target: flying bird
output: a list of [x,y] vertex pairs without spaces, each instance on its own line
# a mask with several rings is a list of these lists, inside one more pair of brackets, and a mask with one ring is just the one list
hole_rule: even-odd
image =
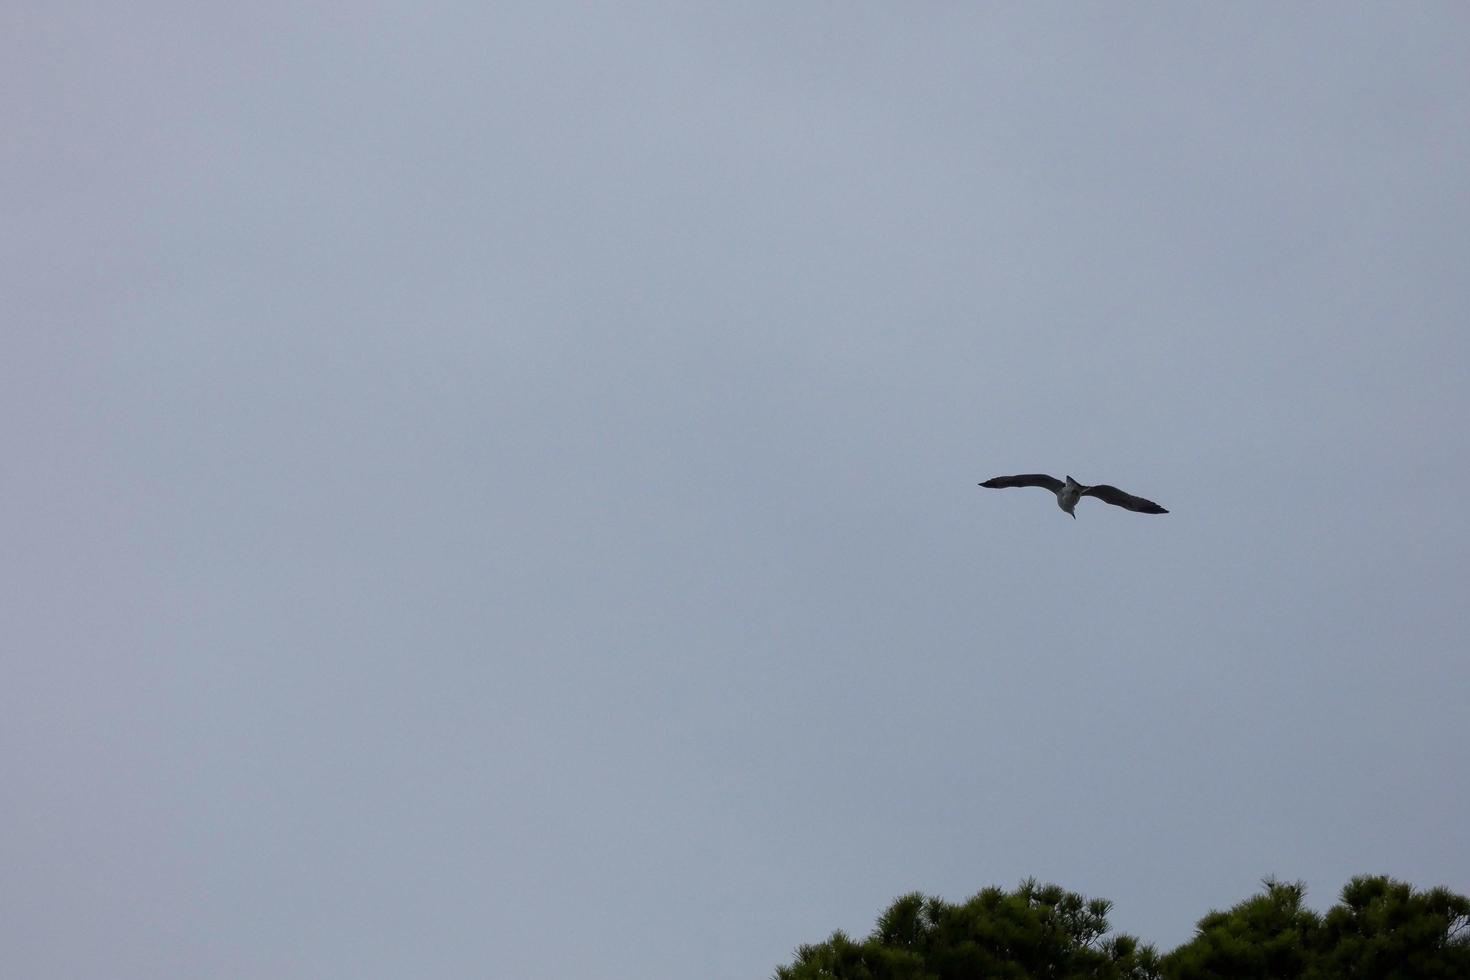
[[1106,503],[1142,513],[1155,514],[1169,513],[1166,509],[1149,500],[1129,494],[1109,485],[1084,486],[1068,475],[1065,483],[1051,476],[1042,473],[995,477],[978,485],[988,488],[1042,487],[1056,494],[1059,507],[1075,519],[1074,508],[1081,497],[1088,496],[1096,497]]

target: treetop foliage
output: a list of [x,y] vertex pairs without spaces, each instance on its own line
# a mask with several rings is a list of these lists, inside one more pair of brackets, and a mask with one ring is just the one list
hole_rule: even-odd
[[794,962],[775,971],[778,980],[1117,980],[1470,980],[1470,899],[1439,887],[1425,892],[1384,876],[1359,876],[1344,886],[1339,902],[1323,916],[1304,906],[1305,885],[1266,879],[1261,892],[1226,911],[1212,911],[1199,920],[1194,938],[1164,956],[1127,934],[1108,935],[1111,904],[1028,879],[1010,893],[991,886],[958,905],[917,893],[900,896],[881,914],[871,935],[858,941],[838,930],[826,942],[798,947]]
[[1107,939],[1109,903],[1029,880],[1010,893],[992,886],[959,905],[914,893],[899,897],[880,917],[873,933],[860,943],[837,931],[824,943],[799,947],[794,964],[777,969],[776,980],[817,980],[824,977],[845,980],[958,980],[981,977],[1005,980],[1095,978],[1099,980],[1143,980],[1153,975],[1157,959],[1152,949],[1123,934]]

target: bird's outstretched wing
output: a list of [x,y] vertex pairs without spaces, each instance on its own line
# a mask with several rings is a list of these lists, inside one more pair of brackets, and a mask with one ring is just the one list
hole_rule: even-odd
[[1149,500],[1129,494],[1109,485],[1095,485],[1082,490],[1082,496],[1093,496],[1107,503],[1141,513],[1160,514],[1169,513],[1166,509]]
[[978,485],[983,487],[994,488],[1028,487],[1032,486],[1043,487],[1054,493],[1058,492],[1064,485],[1062,481],[1046,474],[1024,474],[1019,475],[995,477]]

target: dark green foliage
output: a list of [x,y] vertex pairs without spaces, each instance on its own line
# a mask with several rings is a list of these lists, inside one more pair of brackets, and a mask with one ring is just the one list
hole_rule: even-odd
[[1324,918],[1320,975],[1367,980],[1462,980],[1470,977],[1470,899],[1441,888],[1417,892],[1409,884],[1382,877],[1357,877],[1344,887],[1340,901]]
[[1212,912],[1198,921],[1196,938],[1166,956],[1163,974],[1171,980],[1267,980],[1292,980],[1305,976],[1321,926],[1319,915],[1303,906],[1305,887],[1300,883],[1285,884],[1267,878],[1264,891],[1225,912]]
[[914,893],[900,897],[881,915],[872,934],[859,942],[838,931],[824,943],[799,947],[794,963],[776,970],[779,980],[1081,980],[1470,980],[1470,899],[1439,887],[1425,892],[1389,878],[1362,876],[1345,885],[1339,903],[1322,916],[1304,906],[1305,886],[1266,879],[1262,892],[1223,912],[1211,912],[1199,921],[1195,937],[1160,960],[1152,948],[1126,935],[1107,936],[1110,904],[1029,880],[1010,893],[990,887],[960,905]]
[[880,917],[873,934],[859,943],[838,932],[825,943],[798,948],[795,963],[777,969],[777,980],[967,980],[980,977],[1001,980],[1144,980],[1157,975],[1153,950],[1124,935],[1107,939],[1109,902],[1084,898],[1053,885],[1040,886],[1032,879],[1011,892],[989,887],[961,905],[914,893],[900,897]]
[[1424,893],[1386,877],[1360,876],[1345,885],[1340,902],[1321,917],[1303,906],[1304,886],[1266,880],[1265,891],[1225,912],[1214,912],[1200,920],[1196,937],[1165,957],[1163,975],[1170,980],[1198,980],[1268,978],[1319,980],[1459,980],[1470,978],[1470,900],[1440,887]]

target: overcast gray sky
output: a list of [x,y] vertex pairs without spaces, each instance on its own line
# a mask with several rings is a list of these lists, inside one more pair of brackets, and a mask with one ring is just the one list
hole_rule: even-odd
[[[6,976],[33,978],[758,978],[837,927],[863,934],[889,899],[913,888],[955,899],[1031,875],[1116,901],[1113,925],[1169,948],[1209,909],[1246,898],[1265,874],[1305,880],[1318,907],[1365,871],[1470,892],[1467,426],[1470,415],[1470,18],[1463,5],[282,3],[14,3],[0,10],[0,501],[0,958]],[[1042,490],[978,490],[995,474],[1040,471],[1121,485],[1172,510],[1151,518],[1085,500],[1071,521]]]

